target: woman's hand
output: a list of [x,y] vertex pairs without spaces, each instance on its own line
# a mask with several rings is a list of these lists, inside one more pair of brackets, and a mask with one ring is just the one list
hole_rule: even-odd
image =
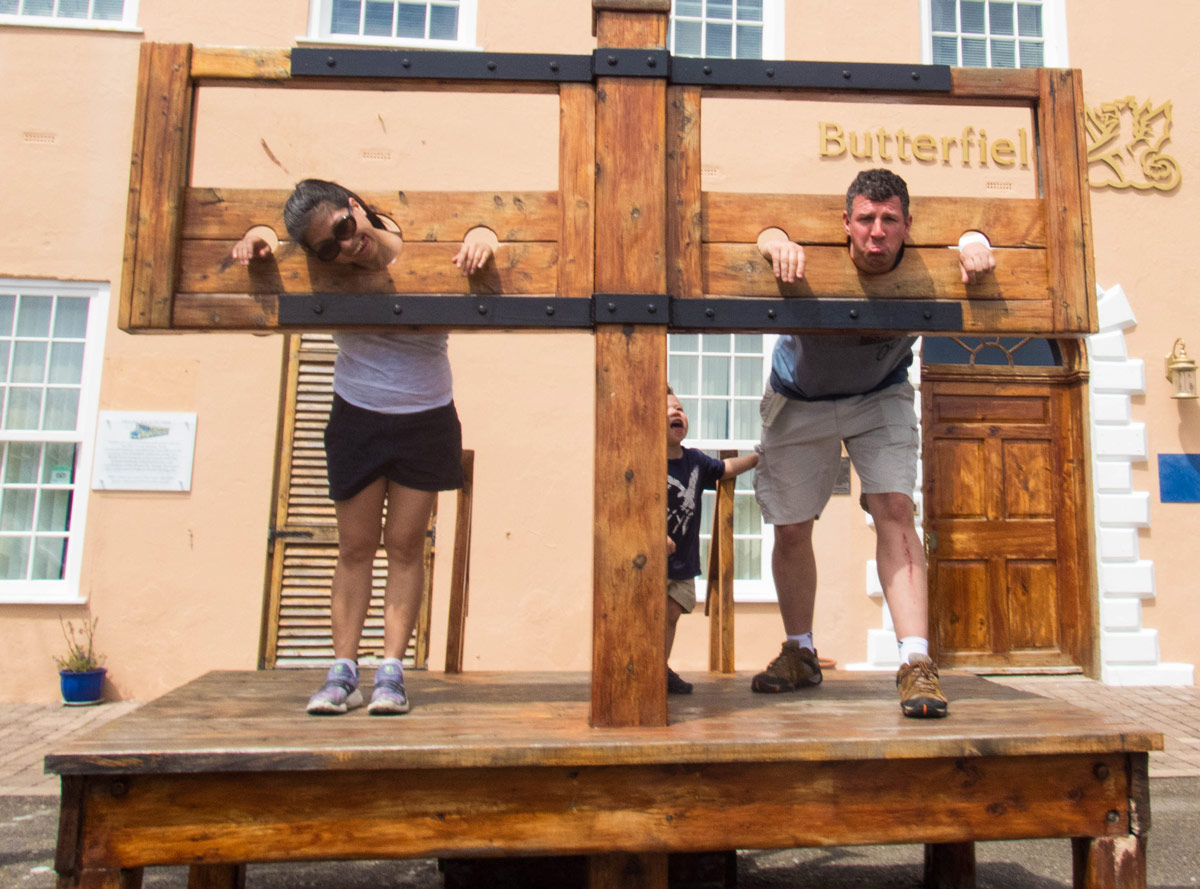
[[453,259],[454,264],[459,267],[463,274],[468,276],[475,273],[490,260],[493,255],[493,250],[490,244],[479,242],[464,242],[459,251]]
[[269,242],[250,231],[235,244],[231,252],[232,258],[241,265],[248,265],[252,259],[260,259],[271,255],[273,251]]

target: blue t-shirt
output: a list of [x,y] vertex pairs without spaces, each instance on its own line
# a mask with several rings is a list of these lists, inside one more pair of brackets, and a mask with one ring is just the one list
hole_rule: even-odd
[[696,449],[684,447],[681,458],[667,460],[667,534],[675,544],[675,552],[668,557],[668,579],[690,579],[700,574],[699,530],[701,507],[701,491],[714,488],[726,469],[723,460],[713,458]]

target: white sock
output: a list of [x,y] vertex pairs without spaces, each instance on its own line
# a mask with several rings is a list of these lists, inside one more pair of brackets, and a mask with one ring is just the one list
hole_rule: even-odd
[[911,662],[911,657],[918,654],[928,657],[929,651],[928,639],[917,636],[907,636],[898,640],[899,654],[899,659],[901,664],[907,664]]
[[335,664],[342,664],[348,667],[352,672],[356,680],[358,676],[358,666],[355,660],[345,658],[335,658]]
[[812,631],[806,633],[795,635],[787,635],[787,640],[796,642],[800,648],[806,648],[810,650],[815,650]]

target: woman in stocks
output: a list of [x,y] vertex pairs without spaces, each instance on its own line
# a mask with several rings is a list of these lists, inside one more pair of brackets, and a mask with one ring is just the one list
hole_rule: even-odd
[[[403,714],[410,708],[403,682],[402,659],[417,618],[424,585],[423,557],[425,533],[438,491],[461,487],[461,429],[454,405],[446,333],[334,333],[339,350],[334,373],[334,401],[325,435],[330,496],[335,505],[339,544],[332,589],[331,618],[335,659],[321,688],[309,699],[309,714],[339,714],[362,705],[357,663],[358,647],[370,600],[373,562],[382,529],[386,555],[384,660],[377,669],[368,709],[371,715]],[[347,274],[385,270],[399,256],[404,242],[358,196],[332,181],[303,179],[285,204],[284,219],[290,238],[317,260],[343,266]],[[486,227],[470,230],[453,261],[465,275],[474,274],[492,258],[496,241]],[[233,249],[233,259],[244,264],[270,256],[271,246],[251,230]]]

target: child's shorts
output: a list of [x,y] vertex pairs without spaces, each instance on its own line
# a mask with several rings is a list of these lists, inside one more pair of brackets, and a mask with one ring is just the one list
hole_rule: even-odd
[[453,402],[430,410],[406,414],[389,414],[372,411],[354,405],[335,395],[324,438],[326,451],[330,498],[336,502],[350,499],[381,477],[406,487],[424,491],[440,491],[460,488],[463,483],[461,459],[461,425]]
[[697,602],[694,578],[678,579],[667,579],[667,595],[677,603],[685,614],[693,611]]

